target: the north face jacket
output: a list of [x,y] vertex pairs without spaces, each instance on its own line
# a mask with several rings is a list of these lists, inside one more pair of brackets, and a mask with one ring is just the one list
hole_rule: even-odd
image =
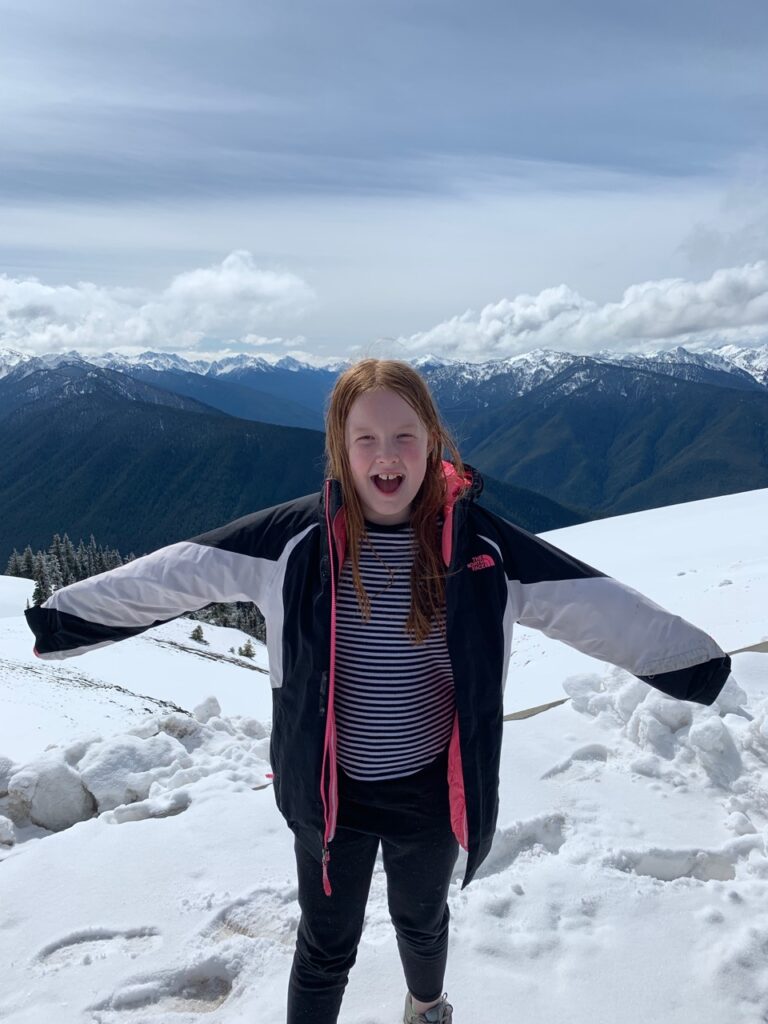
[[[271,753],[276,800],[282,813],[303,844],[324,864],[326,891],[330,891],[332,842],[337,814],[334,697],[336,587],[346,548],[345,516],[340,485],[328,479],[322,491],[244,517],[211,532],[163,548],[123,566],[58,590],[43,605],[26,610],[40,659],[63,659],[111,644],[213,602],[254,601],[265,617],[273,702]],[[475,503],[482,485],[476,472],[469,492],[457,501],[458,482],[452,465],[445,463],[446,499],[442,521],[442,551],[446,569],[446,632],[455,685],[456,717],[449,752],[449,785],[453,831],[468,853],[465,886],[490,850],[496,824],[503,708],[502,697],[515,622],[535,628],[594,657],[620,666],[671,696],[711,705],[729,675],[730,661],[710,636],[630,589]]]

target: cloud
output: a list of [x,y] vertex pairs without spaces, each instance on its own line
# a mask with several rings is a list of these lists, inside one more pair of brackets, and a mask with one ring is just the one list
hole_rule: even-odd
[[682,344],[705,345],[735,340],[746,344],[768,340],[768,261],[762,261],[717,271],[707,281],[693,282],[678,278],[644,282],[627,288],[619,301],[597,304],[564,285],[548,288],[535,295],[521,295],[485,306],[480,312],[469,310],[401,341],[413,353],[426,352],[478,361],[515,355],[536,348],[552,348],[575,352],[592,352],[605,348],[617,351]]
[[[0,274],[0,331],[4,346],[41,353],[75,349],[84,353],[139,346],[162,350],[191,349],[205,341],[220,339],[258,346],[267,343],[263,336],[253,334],[253,328],[276,317],[292,318],[301,315],[314,299],[314,292],[304,280],[292,273],[260,269],[249,252],[237,249],[217,265],[187,271],[175,276],[164,290],[155,293],[144,289],[100,286],[90,282],[79,282],[75,285],[48,285],[36,278],[19,279]],[[268,340],[279,346],[287,343],[281,338]]]

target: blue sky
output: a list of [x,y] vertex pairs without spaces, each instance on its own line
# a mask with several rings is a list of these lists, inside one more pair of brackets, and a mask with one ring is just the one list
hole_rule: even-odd
[[585,349],[665,343],[710,343],[715,336],[755,343],[768,339],[768,7],[760,0],[611,3],[340,0],[285,2],[49,2],[0,2],[2,77],[0,84],[0,345],[36,351],[64,348],[295,351],[324,355],[361,351],[388,354],[431,346],[455,357],[467,346],[476,359],[539,346]]

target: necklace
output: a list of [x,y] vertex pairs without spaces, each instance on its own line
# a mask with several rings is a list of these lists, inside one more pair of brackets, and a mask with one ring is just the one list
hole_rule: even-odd
[[378,552],[374,546],[367,531],[365,531],[363,535],[366,544],[372,553],[374,557],[385,569],[389,577],[388,582],[374,594],[369,596],[369,600],[373,601],[387,591],[393,584],[396,578],[403,567],[399,566],[393,567],[388,564]]

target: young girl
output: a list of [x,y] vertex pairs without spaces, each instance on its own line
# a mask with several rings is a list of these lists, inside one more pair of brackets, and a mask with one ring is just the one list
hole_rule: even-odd
[[449,914],[446,898],[460,843],[468,852],[463,883],[466,887],[491,848],[497,817],[503,691],[514,622],[520,622],[633,673],[671,696],[711,705],[728,677],[730,660],[708,635],[621,584],[479,506],[480,475],[463,464],[421,377],[405,362],[365,359],[342,374],[335,385],[327,416],[327,478],[322,491],[257,513],[58,591],[42,605],[26,612],[40,658],[66,658],[121,640],[211,602],[254,601],[265,615],[273,701],[271,752],[276,802],[294,833],[301,913],[288,997],[288,1024],[335,1023],[359,941],[374,862],[381,843],[390,909],[408,990],[403,1020],[408,1024],[451,1022],[452,1010],[443,993]]

